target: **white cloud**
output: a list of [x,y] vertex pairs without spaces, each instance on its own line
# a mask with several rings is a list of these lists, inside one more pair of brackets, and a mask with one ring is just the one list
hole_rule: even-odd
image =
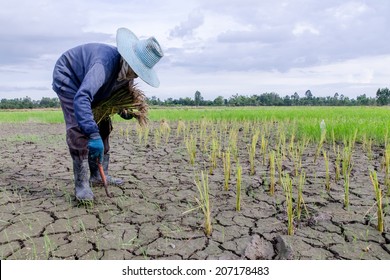
[[319,35],[320,34],[319,30],[312,26],[311,24],[307,23],[297,23],[294,27],[292,31],[292,32],[295,36],[299,36],[305,33],[310,33],[315,35]]

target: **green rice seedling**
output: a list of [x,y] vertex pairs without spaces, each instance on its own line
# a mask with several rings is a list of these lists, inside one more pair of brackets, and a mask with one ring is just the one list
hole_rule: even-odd
[[195,180],[199,195],[199,199],[195,198],[196,202],[197,200],[198,205],[202,211],[203,212],[205,221],[204,222],[205,232],[207,236],[210,236],[212,232],[211,217],[211,211],[209,195],[209,191],[208,176],[203,173],[205,172],[201,171],[201,177],[199,180],[198,176]]
[[252,137],[252,141],[250,146],[248,147],[250,166],[250,174],[251,176],[255,174],[255,164],[256,148],[260,132],[257,130]]
[[385,147],[384,157],[384,161],[383,166],[385,172],[384,185],[388,188],[390,188],[390,145],[389,145]]
[[314,163],[316,163],[316,161],[321,152],[321,150],[326,139],[326,129],[322,130],[321,129],[321,134],[319,142],[317,148],[314,159]]
[[347,146],[344,147],[343,155],[342,168],[344,180],[344,206],[347,210],[349,207],[349,190],[350,176],[352,168],[352,152],[351,147]]
[[295,144],[295,131],[293,130],[290,137],[289,147],[288,149],[290,156],[293,156],[293,153],[295,149],[294,150]]
[[139,143],[142,144],[146,145],[148,141],[150,129],[149,130],[149,126],[142,126],[137,123],[136,129],[138,137]]
[[261,152],[263,159],[263,165],[267,164],[266,163],[267,156],[268,142],[267,137],[266,139],[264,132],[261,137]]
[[141,144],[143,139],[144,133],[143,134],[144,129],[145,128],[140,125],[138,123],[136,126],[136,131],[138,136],[139,144]]
[[306,206],[304,202],[303,195],[303,189],[305,181],[305,172],[302,170],[299,177],[298,186],[298,190],[297,209],[297,218],[299,221],[301,217],[302,207],[304,207],[307,217],[308,215],[308,211]]
[[286,138],[285,131],[279,131],[279,138],[278,147],[279,153],[281,160],[284,160],[286,156]]
[[238,132],[237,128],[233,127],[230,129],[229,136],[229,149],[231,152],[231,153],[236,161],[238,160],[238,150],[237,146],[238,138]]
[[160,130],[156,129],[154,132],[154,140],[155,146],[157,149],[160,145],[161,141],[161,134]]
[[327,192],[330,192],[330,182],[329,165],[329,159],[325,150],[323,151],[323,155],[325,163],[325,185]]
[[377,173],[374,171],[370,171],[370,178],[374,188],[376,200],[377,208],[377,228],[379,232],[383,232],[384,230],[384,216],[382,206],[382,192],[378,182]]
[[236,191],[236,211],[240,211],[241,209],[241,193],[242,175],[242,168],[240,164],[238,162],[237,165],[237,174]]
[[282,185],[282,181],[283,165],[283,156],[281,152],[278,152],[277,154],[276,152],[275,159],[278,170],[279,185]]
[[293,205],[292,184],[292,180],[289,175],[287,173],[282,176],[282,184],[286,199],[286,210],[288,222],[288,235],[294,235],[294,218]]
[[186,142],[185,142],[187,150],[190,160],[190,164],[193,165],[195,164],[196,150],[196,138],[195,138],[192,133],[188,138],[187,136]]
[[231,175],[231,165],[230,154],[230,150],[226,150],[228,151],[224,152],[222,158],[223,158],[224,174],[224,189],[227,191],[229,188],[229,182]]
[[335,155],[336,153],[336,141],[334,129],[332,129],[332,137],[333,151]]
[[165,142],[168,143],[169,138],[171,130],[171,129],[168,123],[165,119],[162,119],[160,123],[160,127],[159,127],[161,135],[164,137],[165,137]]
[[49,258],[51,254],[51,251],[52,253],[55,249],[55,245],[52,242],[47,234],[45,232],[44,237],[44,245],[46,258],[49,259]]
[[210,159],[210,170],[209,168],[210,175],[212,174],[214,169],[217,167],[217,159],[219,148],[219,144],[218,139],[214,138],[212,140]]
[[178,137],[182,134],[186,133],[185,132],[186,125],[185,124],[183,120],[179,119],[177,126],[176,135]]
[[297,178],[300,168],[301,170],[302,164],[302,157],[300,149],[300,145],[298,141],[297,145],[292,148],[292,150],[291,155],[293,160],[294,166],[295,175]]
[[275,191],[275,170],[276,172],[275,163],[275,151],[271,151],[269,154],[269,158],[270,172],[270,183],[269,192],[271,196],[273,196]]
[[341,167],[340,169],[341,161],[341,157],[339,145],[337,145],[337,151],[335,163],[335,180],[336,184],[340,179],[341,175]]
[[372,160],[373,158],[372,146],[373,142],[372,138],[371,137],[368,141],[366,149],[367,151],[367,156],[369,160]]
[[244,121],[243,123],[242,134],[243,132],[242,138],[246,140],[247,140],[249,135],[251,125],[253,128],[253,122],[252,125],[250,121]]

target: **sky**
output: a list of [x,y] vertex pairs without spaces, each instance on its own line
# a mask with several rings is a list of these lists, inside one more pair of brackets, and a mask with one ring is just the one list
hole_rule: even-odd
[[161,99],[187,97],[194,98],[195,91],[200,91],[204,99],[213,100],[220,95],[227,99],[236,94],[248,96],[268,92],[274,92],[282,96],[298,93],[302,98],[308,89],[315,96],[333,96],[336,92],[352,99],[363,94],[374,98],[378,88],[390,87],[390,0],[365,1],[331,0],[324,1],[310,0],[269,1],[265,0],[166,0],[162,1],[154,0],[70,0],[64,1],[36,0],[0,1],[0,98],[22,98],[27,96],[37,101],[44,97],[57,97],[51,87],[53,66],[63,52],[77,45],[93,42],[115,45],[116,30],[121,27],[130,28],[141,40],[153,36],[159,41],[165,55],[155,67],[161,83],[159,88],[151,87],[138,78],[136,82],[149,98],[153,96]]

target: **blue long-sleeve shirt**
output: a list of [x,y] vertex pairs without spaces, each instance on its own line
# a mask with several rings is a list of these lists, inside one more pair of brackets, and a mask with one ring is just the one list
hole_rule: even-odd
[[55,66],[53,74],[53,90],[73,98],[75,117],[80,128],[83,133],[88,136],[100,132],[93,117],[92,106],[102,100],[108,98],[116,82],[120,68],[120,55],[116,47],[108,45],[96,43],[90,43],[73,48],[64,53],[58,60]]

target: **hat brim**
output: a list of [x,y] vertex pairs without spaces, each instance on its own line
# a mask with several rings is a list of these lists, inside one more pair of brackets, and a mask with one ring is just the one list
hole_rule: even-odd
[[150,85],[154,87],[159,87],[160,83],[155,70],[148,67],[144,65],[134,52],[134,48],[136,44],[139,40],[135,34],[129,30],[125,28],[119,28],[117,31],[116,41],[117,43],[117,47],[118,51],[125,60],[136,74],[145,82]]

